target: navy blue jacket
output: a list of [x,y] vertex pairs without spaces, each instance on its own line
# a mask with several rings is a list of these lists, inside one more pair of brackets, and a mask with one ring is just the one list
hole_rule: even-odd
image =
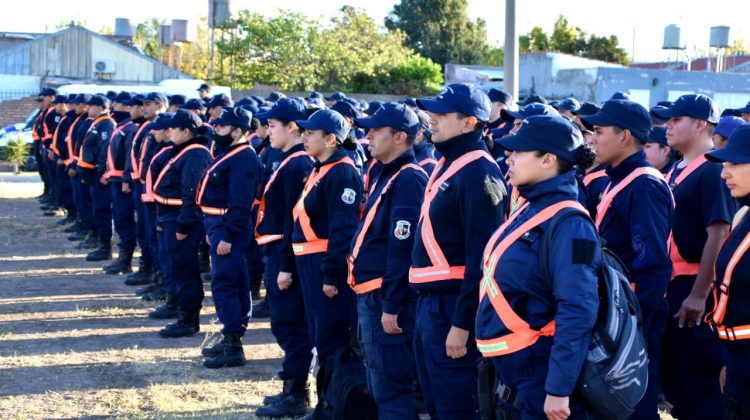
[[[597,284],[597,271],[602,265],[601,249],[595,226],[586,216],[569,216],[558,224],[555,233],[549,237],[552,242],[548,244],[549,260],[545,262],[552,281],[551,291],[542,274],[540,256],[545,230],[549,227],[550,221],[543,223],[523,236],[509,247],[496,265],[494,278],[513,311],[533,328],[538,330],[554,319],[556,323],[554,338],[542,337],[531,347],[496,358],[501,380],[514,387],[524,377],[518,373],[528,369],[531,362],[549,364],[544,390],[549,394],[559,396],[570,396],[575,389],[581,367],[588,351],[598,307]],[[530,205],[517,216],[493,246],[541,211],[549,206],[565,200],[577,200],[578,193],[574,170],[532,185],[518,187]],[[510,332],[501,321],[489,300],[488,295],[480,303],[476,318],[476,337],[480,339],[498,338]]]
[[[138,181],[145,182],[146,175],[148,172],[148,166],[152,157],[156,153],[151,153],[151,156],[145,156],[143,163],[141,164],[140,159],[143,147],[145,143],[147,147],[154,147],[157,152],[160,147],[153,144],[156,142],[151,134],[151,129],[147,126],[141,130],[144,124],[151,124],[154,120],[145,120],[145,119],[139,126],[140,133],[137,134],[132,143],[132,153],[134,154],[137,164],[142,166],[138,168],[140,171],[140,175],[137,179],[132,179],[132,175],[128,174],[131,181]],[[130,170],[133,170],[132,166],[129,166]],[[123,180],[127,181],[128,177]]]
[[[110,139],[115,128],[114,122],[110,119],[104,119],[92,125],[86,134],[83,142],[81,155],[84,162],[94,165],[95,169],[90,169],[82,168],[83,176],[89,183],[94,182],[99,182],[99,180],[106,170],[106,166],[107,152]],[[109,115],[106,112],[97,117],[98,118]]]
[[[90,126],[93,122],[93,118],[88,117],[87,113],[84,113],[80,115],[78,119],[74,122],[74,126],[71,132],[71,137],[67,138],[69,142],[72,142],[72,146],[71,146],[76,158],[80,155],[80,149],[82,145],[87,131]],[[75,162],[70,165],[72,167],[76,167],[77,163]]]
[[437,160],[434,153],[435,149],[434,145],[426,139],[419,144],[415,144],[413,148],[416,160],[429,176],[435,168]]
[[[212,161],[210,154],[205,148],[190,150],[168,168],[162,169],[167,171],[156,189],[155,193],[165,198],[182,199],[182,206],[170,206],[158,204],[157,209],[160,220],[176,220],[178,225],[177,232],[188,234],[191,225],[202,224],[202,213],[195,201],[197,187],[202,178],[203,173]],[[175,146],[168,152],[170,160],[174,158],[184,149],[193,144],[205,144],[205,138],[196,137],[180,145]],[[157,147],[161,147],[158,143],[154,142]]]
[[65,160],[69,159],[67,147],[67,135],[69,130],[75,122],[78,115],[75,110],[70,110],[65,115],[58,126],[57,131],[57,137],[55,143],[55,147],[58,151],[58,155],[59,159]]
[[[390,314],[398,314],[404,303],[414,299],[414,292],[409,286],[409,271],[416,227],[428,177],[423,172],[412,169],[407,169],[399,174],[380,201],[374,218],[364,238],[355,263],[354,276],[358,285],[372,279],[382,278],[381,294],[383,311]],[[389,164],[385,164],[372,189],[369,193],[363,214],[363,219],[357,228],[352,245],[353,246],[363,226],[365,216],[370,210],[388,182],[398,170],[409,163],[418,165],[412,150],[409,150]]]
[[[347,287],[346,282],[348,269],[346,260],[354,232],[359,220],[359,212],[363,194],[363,187],[359,172],[349,164],[338,164],[330,170],[326,176],[311,189],[304,201],[306,210],[311,220],[311,226],[317,237],[321,239],[328,239],[328,246],[327,251],[323,259],[321,268],[324,275],[324,284],[339,287]],[[340,160],[348,156],[348,152],[339,148],[326,162],[315,162],[316,169]],[[295,221],[292,237],[293,243],[307,242],[298,221]]]
[[[481,261],[484,248],[492,233],[503,222],[503,210],[508,196],[502,174],[495,163],[482,158],[468,164],[440,187],[440,191],[430,205],[429,212],[435,236],[450,266],[465,266],[465,275],[463,280],[452,280],[424,283],[411,283],[412,287],[421,292],[446,293],[459,295],[452,321],[452,325],[469,331],[473,330],[479,294],[479,283],[482,276]],[[487,151],[484,142],[481,138],[482,133],[479,131],[465,134],[435,145],[446,160],[441,170],[441,174],[449,167],[451,163],[465,154],[477,150]],[[421,236],[417,233],[412,256],[412,266],[418,268],[432,265]],[[421,224],[415,230],[420,233]]]
[[269,143],[268,147],[264,147],[259,156],[263,167],[262,186],[264,186],[276,170],[283,159],[286,155],[280,150],[272,148]]
[[201,205],[217,208],[225,208],[229,210],[223,215],[222,224],[224,232],[222,240],[231,244],[238,235],[251,235],[254,223],[251,217],[251,207],[258,193],[262,171],[260,160],[254,150],[246,142],[232,146],[215,157],[214,163],[218,162],[226,155],[241,147],[246,147],[244,150],[222,161],[216,166],[211,171],[202,196]]
[[[296,272],[292,241],[292,236],[294,228],[294,223],[292,215],[292,209],[297,202],[303,189],[306,180],[313,168],[313,160],[306,156],[300,156],[290,160],[280,171],[266,193],[264,218],[257,228],[257,233],[261,235],[268,235],[283,234],[280,264],[280,271],[289,273]],[[300,143],[292,147],[286,152],[282,152],[281,157],[282,161],[290,155],[300,151],[304,151],[304,145]]]
[[[606,188],[610,181],[609,176],[603,176],[591,181],[588,186],[584,186],[585,192],[585,205],[592,217],[595,217],[597,208],[598,205]],[[581,178],[582,182],[588,174],[590,174],[606,169],[609,165],[603,164],[597,166],[588,173],[582,173]]]
[[[137,129],[137,125],[131,121],[129,117],[123,118],[118,122],[117,127],[110,140],[109,151],[111,154],[114,167],[109,169],[123,171],[123,176],[125,173],[126,162],[130,159],[130,152],[127,148],[127,138],[130,134],[131,138]],[[120,181],[123,177],[115,176],[111,176],[110,179],[116,181]]]
[[[55,130],[63,117],[54,109],[50,112],[44,118],[43,124],[44,126],[44,131],[49,135],[43,142],[46,147],[50,147]],[[54,104],[50,106],[54,108]]]
[[[634,179],[632,183],[616,195],[599,227],[599,231],[606,244],[628,267],[631,280],[636,286],[635,291],[645,318],[663,299],[673,271],[667,244],[674,216],[674,211],[671,193],[665,182],[650,175],[644,175]],[[611,181],[611,189],[615,188],[621,181],[637,168],[651,166],[646,159],[645,152],[640,151],[626,159],[616,167],[609,166],[606,171]]]
[[[131,154],[133,150],[135,142],[135,137],[141,125],[146,121],[144,117],[139,117],[130,121],[134,122],[122,131],[124,146],[126,153],[126,158],[123,171],[122,182],[132,182],[132,176],[131,174],[133,170],[131,158]],[[138,156],[136,153],[136,159]]]

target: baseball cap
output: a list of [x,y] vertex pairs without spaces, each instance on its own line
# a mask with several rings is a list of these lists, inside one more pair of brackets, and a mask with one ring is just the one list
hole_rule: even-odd
[[272,119],[287,121],[293,121],[307,119],[307,113],[305,104],[295,99],[289,98],[282,98],[277,102],[266,112],[260,113],[257,115],[258,119],[262,122]]
[[457,112],[467,116],[473,116],[482,121],[488,121],[490,113],[491,103],[489,97],[482,91],[471,84],[459,83],[455,83],[448,86],[433,99],[429,98],[418,99],[417,104],[419,108],[435,114],[444,114]]
[[373,115],[383,104],[383,102],[379,101],[371,101],[368,105],[367,109],[364,110],[364,113],[368,115]]
[[240,128],[244,131],[250,131],[250,127],[252,119],[252,113],[241,107],[236,107],[224,111],[220,117],[210,121],[212,125],[234,126]]
[[347,97],[346,96],[344,93],[340,92],[335,92],[329,96],[326,96],[324,99],[328,101],[338,101],[342,100]]
[[517,111],[510,111],[506,109],[501,110],[501,117],[505,122],[513,123],[517,118],[522,120],[532,116],[543,115],[559,115],[559,112],[551,106],[547,104],[533,103]]
[[741,126],[746,125],[746,123],[743,119],[733,116],[726,116],[721,118],[714,132],[716,134],[718,134],[727,139],[729,138],[734,130]]
[[308,99],[322,99],[323,97],[324,96],[320,93],[316,91],[311,91],[307,98]]
[[68,99],[67,96],[63,95],[57,95],[53,101],[52,103],[55,104],[63,104],[68,103]]
[[193,131],[197,130],[201,126],[203,125],[203,121],[195,114],[185,109],[181,109],[176,111],[170,120],[166,124],[167,128],[189,129]]
[[127,105],[126,102],[132,100],[133,96],[133,94],[129,92],[126,91],[122,91],[116,95],[112,101],[115,102]]
[[570,111],[575,115],[581,116],[594,115],[600,110],[599,106],[593,103],[589,102],[583,102],[578,110]]
[[720,116],[723,117],[728,116],[732,116],[741,117],[743,113],[736,109],[724,109],[721,114]]
[[567,110],[573,112],[573,111],[577,111],[581,106],[581,105],[577,99],[573,98],[566,98],[560,102],[557,108],[559,110]]
[[110,101],[107,97],[103,95],[98,94],[96,95],[91,96],[87,103],[88,105],[93,106],[100,106],[104,108],[105,108],[109,107]]
[[627,129],[631,132],[633,136],[645,143],[651,129],[651,120],[648,112],[644,107],[637,103],[629,100],[622,100],[616,99],[606,101],[603,105],[599,112],[593,115],[581,117],[581,120],[590,125],[603,127],[610,126],[615,126],[623,129]]
[[159,113],[149,127],[152,130],[163,130],[169,128],[169,123],[171,119],[174,115],[174,113],[166,112],[162,112],[164,113]]
[[658,118],[667,119],[674,117],[681,117],[685,116],[700,120],[704,120],[715,125],[719,122],[719,110],[714,101],[708,96],[701,94],[688,94],[679,97],[669,108],[661,109],[654,108],[652,111]]
[[343,117],[338,112],[328,109],[323,110],[319,110],[312,114],[309,119],[305,120],[304,119],[296,120],[295,121],[299,126],[306,130],[321,130],[335,135],[338,141],[343,142],[350,131]]
[[355,118],[359,117],[359,110],[353,105],[350,102],[341,100],[334,103],[330,108],[330,109],[339,113],[344,117]]
[[492,88],[487,92],[488,98],[489,96],[491,102],[497,102],[505,104],[509,106],[513,103],[513,99],[512,95],[505,91],[501,89],[496,88]]
[[411,97],[406,99],[405,98],[404,104],[408,106],[414,107],[418,106],[416,98]]
[[416,113],[408,106],[404,104],[392,103],[386,103],[380,108],[369,118],[355,118],[354,123],[363,128],[371,129],[376,128],[389,127],[395,130],[405,132],[411,135],[416,135],[420,127],[420,121]]
[[213,96],[210,102],[206,106],[206,108],[213,108],[219,106],[223,108],[226,107],[232,107],[233,103],[232,99],[226,94],[218,94]]
[[198,89],[195,90],[199,91],[203,90],[210,91],[210,85],[209,85],[205,83],[204,83],[200,85]]
[[169,103],[167,96],[163,93],[159,92],[151,92],[147,94],[146,94],[144,98],[143,97],[142,102],[152,102],[161,103],[166,105],[170,104]]
[[746,113],[750,112],[750,102],[748,102],[744,107],[738,108],[736,110],[741,113]]
[[727,144],[724,148],[715,150],[705,154],[706,158],[714,162],[728,162],[736,164],[746,164],[750,163],[750,125],[745,124],[733,131],[728,140]]
[[133,95],[132,99],[128,100],[127,100],[122,104],[129,106],[139,105],[143,105],[146,96],[143,94],[135,94],[137,95]]
[[43,88],[40,92],[38,96],[57,96],[58,92],[56,89],[52,88]]
[[540,115],[525,119],[516,133],[517,134],[499,139],[498,143],[507,150],[522,152],[539,150],[544,152],[551,153],[572,164],[577,163],[578,149],[583,143],[583,138],[581,132],[576,125],[566,118],[558,115]]
[[519,105],[523,107],[527,106],[533,103],[549,104],[548,103],[548,101],[543,97],[539,95],[533,94],[525,98],[522,102],[518,102]]
[[630,97],[629,93],[622,91],[617,91],[611,96],[610,100],[630,100]]
[[432,135],[430,123],[429,116],[426,112],[420,109],[417,109],[416,113],[420,123],[419,129],[422,130],[423,134],[427,139],[431,140]]
[[181,107],[182,109],[195,110],[204,110],[206,109],[203,101],[199,99],[190,99]]
[[266,99],[266,101],[275,102],[283,98],[286,98],[286,95],[282,93],[277,91],[274,91],[270,93]]
[[188,98],[184,95],[178,94],[176,94],[174,95],[169,96],[168,101],[169,99],[169,104],[172,105],[181,106],[185,104]]
[[645,140],[646,143],[654,143],[658,144],[662,146],[668,146],[668,143],[666,135],[666,127],[652,127],[650,132],[648,136]]

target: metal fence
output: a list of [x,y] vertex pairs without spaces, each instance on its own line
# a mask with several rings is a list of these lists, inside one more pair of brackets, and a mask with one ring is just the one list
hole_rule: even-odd
[[9,90],[0,90],[0,102],[8,100],[13,100],[25,98],[30,96],[34,96],[38,94],[38,90],[30,91],[32,90]]

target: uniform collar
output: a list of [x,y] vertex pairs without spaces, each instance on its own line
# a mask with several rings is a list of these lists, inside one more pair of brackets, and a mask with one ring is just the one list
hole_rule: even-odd
[[74,110],[70,110],[64,115],[72,119],[78,116],[77,112]]
[[397,171],[399,169],[405,165],[411,163],[416,163],[415,155],[412,149],[410,149],[405,151],[402,155],[395,159],[391,162],[383,166],[382,173],[385,174]]
[[741,197],[737,199],[737,200],[740,205],[740,207],[745,206],[750,206],[750,195],[746,195],[748,196]]
[[487,151],[486,145],[482,140],[482,132],[479,130],[460,135],[441,143],[434,143],[435,147],[446,160],[446,161],[451,162],[467,153],[477,150],[482,150]]
[[[291,148],[285,152],[283,152],[281,159],[282,160],[291,155],[295,153],[300,151],[304,151],[304,146],[303,142],[295,145]],[[269,147],[271,146],[266,146]]]
[[338,148],[331,156],[331,157],[324,162],[316,161],[315,166],[317,168],[334,163],[348,156],[347,152],[342,148]]
[[641,167],[647,167],[652,166],[647,162],[645,151],[640,150],[627,158],[616,167],[610,166],[606,169],[607,175],[614,181],[620,181],[630,174],[635,169]]
[[207,141],[206,137],[201,136],[197,136],[180,145],[175,145],[174,150],[176,152],[178,152],[186,148],[191,145],[196,144],[198,144],[205,145],[206,139]]
[[563,174],[534,184],[517,187],[520,195],[528,201],[535,207],[544,207],[565,200],[578,200],[578,184],[576,179],[575,170],[571,170]]
[[416,144],[413,146],[413,150],[415,155],[429,153],[430,149],[434,149],[434,145],[432,143],[425,139],[425,140],[420,143],[421,144]]

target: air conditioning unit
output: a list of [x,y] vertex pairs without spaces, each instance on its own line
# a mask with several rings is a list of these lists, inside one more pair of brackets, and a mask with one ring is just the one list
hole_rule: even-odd
[[115,62],[112,60],[100,60],[94,59],[92,63],[92,70],[94,74],[109,73],[115,73]]

